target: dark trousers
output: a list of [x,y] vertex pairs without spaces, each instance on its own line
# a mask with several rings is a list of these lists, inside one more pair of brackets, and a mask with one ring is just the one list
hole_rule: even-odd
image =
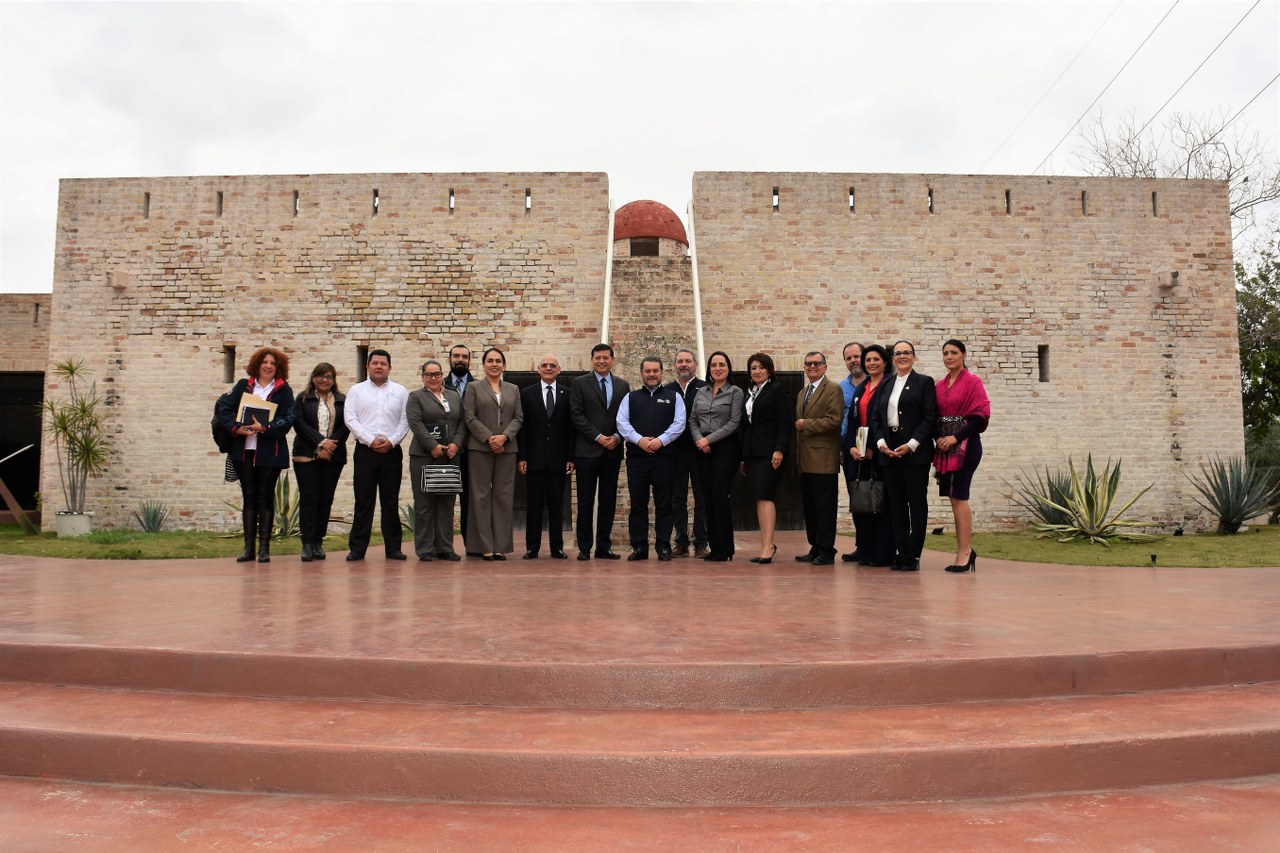
[[629,535],[631,547],[636,551],[647,552],[649,544],[648,506],[651,493],[655,509],[654,546],[660,550],[669,550],[674,518],[671,495],[675,466],[675,454],[649,455],[637,450],[636,455],[628,455],[627,462],[629,495],[631,507],[629,514]]
[[462,490],[459,496],[460,506],[460,519],[461,533],[464,544],[464,550],[470,553],[469,549],[465,548],[467,538],[469,507],[469,454],[461,453],[457,458],[460,469]]
[[301,541],[305,544],[319,544],[325,538],[337,485],[344,465],[322,460],[315,460],[308,462],[294,462],[295,480],[299,495],[299,520]]
[[800,475],[800,487],[807,538],[811,555],[834,555],[838,504],[838,474],[802,473]]
[[529,470],[526,475],[526,550],[536,552],[541,548],[544,510],[547,517],[549,546],[552,551],[564,551],[563,532],[563,503],[567,479],[564,464],[537,471]]
[[883,467],[895,550],[900,560],[917,560],[922,553],[926,532],[928,504],[927,492],[930,468],[929,464],[911,464],[890,459]]
[[692,541],[695,546],[705,546],[707,542],[707,526],[704,488],[702,478],[698,470],[697,459],[704,454],[695,449],[680,449],[676,454],[672,489],[673,527],[676,546],[685,547],[690,546],[688,500],[691,485],[694,505],[692,529],[693,536]]
[[242,494],[242,509],[245,511],[274,510],[274,491],[281,469],[272,467],[257,467],[251,461],[233,462]]
[[886,505],[881,514],[854,515],[853,519],[857,536],[857,552],[862,560],[873,563],[891,563],[895,548],[893,539],[890,508]]
[[711,453],[699,452],[698,468],[703,484],[706,503],[708,543],[711,554],[718,556],[731,556],[735,553],[731,495],[732,485],[740,463],[740,442],[735,434],[711,445]]
[[386,453],[377,453],[357,442],[354,453],[354,467],[353,478],[355,506],[349,537],[349,551],[363,556],[370,541],[375,501],[381,505],[381,529],[386,554],[400,551],[402,538],[398,500],[403,468],[403,453],[399,445]]
[[617,492],[621,462],[620,458],[602,454],[596,457],[575,457],[575,466],[577,493],[577,511],[576,538],[579,551],[586,552],[591,551],[593,539],[593,509],[595,517],[594,541],[597,552],[611,550],[611,532],[616,512]]

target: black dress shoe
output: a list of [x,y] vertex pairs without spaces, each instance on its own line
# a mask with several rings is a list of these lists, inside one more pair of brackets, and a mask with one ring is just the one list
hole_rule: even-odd
[[919,571],[919,563],[918,559],[908,559],[891,566],[892,570],[897,571],[908,572]]
[[536,559],[538,555],[537,551],[530,550],[523,553],[523,559],[527,560]]
[[418,554],[417,557],[418,561],[423,562],[429,562],[433,561],[433,556],[429,555]]
[[562,550],[552,550],[550,554],[551,558],[559,560],[564,560],[569,558],[566,552]]
[[705,559],[708,562],[727,562],[732,561],[732,555],[726,555],[713,553],[708,555]]
[[657,557],[658,561],[672,561],[672,551],[664,549],[659,549],[657,552]]
[[805,554],[795,556],[795,560],[798,562],[803,562],[807,563],[815,561],[816,556],[813,552]]
[[615,553],[610,550],[596,550],[595,555],[596,559],[615,560],[620,560],[621,556]]
[[811,565],[834,565],[834,554],[828,554],[824,553],[816,556],[811,561]]
[[387,552],[385,556],[389,560],[403,561],[407,559],[406,555],[402,551]]
[[861,555],[855,550],[854,552],[843,554],[842,559],[843,562],[861,562],[862,560]]
[[365,557],[363,553],[349,552],[345,560],[349,562],[363,561]]
[[587,561],[591,559],[590,553],[586,551],[580,551],[577,556],[577,561]]
[[634,551],[627,557],[627,561],[648,561],[648,551]]

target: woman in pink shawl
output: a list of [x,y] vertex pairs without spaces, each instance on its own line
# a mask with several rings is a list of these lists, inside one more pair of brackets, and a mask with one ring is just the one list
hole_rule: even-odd
[[953,511],[957,540],[956,564],[946,566],[946,571],[956,573],[976,571],[976,552],[971,548],[972,512],[969,504],[971,480],[982,458],[981,433],[986,430],[991,412],[990,401],[981,380],[965,368],[966,347],[963,342],[952,338],[943,345],[943,361],[948,373],[946,378],[936,383],[937,412],[934,466],[937,473],[940,495],[949,498]]

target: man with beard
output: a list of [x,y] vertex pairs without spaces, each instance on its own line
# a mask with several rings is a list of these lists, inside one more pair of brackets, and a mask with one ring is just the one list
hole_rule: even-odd
[[[849,375],[840,381],[840,387],[843,394],[843,411],[840,428],[840,438],[843,446],[848,426],[848,413],[856,388],[867,377],[862,368],[862,345],[857,342],[850,342],[843,348],[843,356]],[[842,465],[847,489],[851,495],[853,487],[852,483],[856,475],[856,465],[847,454],[842,456]],[[843,562],[858,562],[859,553],[855,542],[855,550],[842,556]]]
[[[443,385],[457,392],[460,398],[464,398],[468,387],[474,378],[469,373],[471,353],[466,345],[456,344],[449,349],[450,372]],[[463,452],[459,464],[463,490],[460,495],[461,513],[460,524],[465,547],[467,526],[469,487],[468,455]],[[468,556],[479,556],[467,550]]]
[[670,544],[673,513],[671,486],[676,450],[674,443],[685,428],[686,417],[683,400],[679,392],[661,384],[663,365],[658,356],[647,356],[641,363],[642,388],[632,392],[623,399],[617,415],[618,431],[626,443],[626,456],[630,502],[629,534],[632,551],[628,561],[648,560],[648,503],[652,491],[655,512],[654,542],[659,561],[671,561]]
[[[696,557],[701,558],[708,553],[707,544],[708,540],[703,485],[697,472],[697,460],[699,453],[687,428],[676,441],[675,464],[671,490],[673,514],[673,530],[676,541],[673,556],[686,557],[690,552],[688,497],[692,485],[694,507],[692,524],[693,532],[692,540]],[[667,386],[682,397],[687,414],[697,392],[707,382],[696,377],[697,362],[694,353],[687,348],[676,352],[674,365],[676,379]]]

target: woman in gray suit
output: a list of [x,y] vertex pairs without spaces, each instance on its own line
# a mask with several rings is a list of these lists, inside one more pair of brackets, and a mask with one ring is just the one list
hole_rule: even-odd
[[519,391],[514,384],[503,381],[506,357],[499,349],[491,348],[485,351],[482,364],[485,379],[475,382],[468,390],[463,405],[468,437],[467,441],[469,474],[468,550],[480,552],[486,561],[505,560],[505,554],[513,551],[513,508],[517,453],[517,435],[524,420]]
[[406,411],[410,431],[413,437],[410,449],[411,482],[415,508],[414,541],[418,560],[429,561],[436,557],[453,561],[461,559],[453,547],[453,527],[455,492],[425,492],[423,469],[432,466],[459,466],[467,433],[460,394],[443,386],[444,371],[439,361],[429,360],[420,368],[424,387],[409,393]]

